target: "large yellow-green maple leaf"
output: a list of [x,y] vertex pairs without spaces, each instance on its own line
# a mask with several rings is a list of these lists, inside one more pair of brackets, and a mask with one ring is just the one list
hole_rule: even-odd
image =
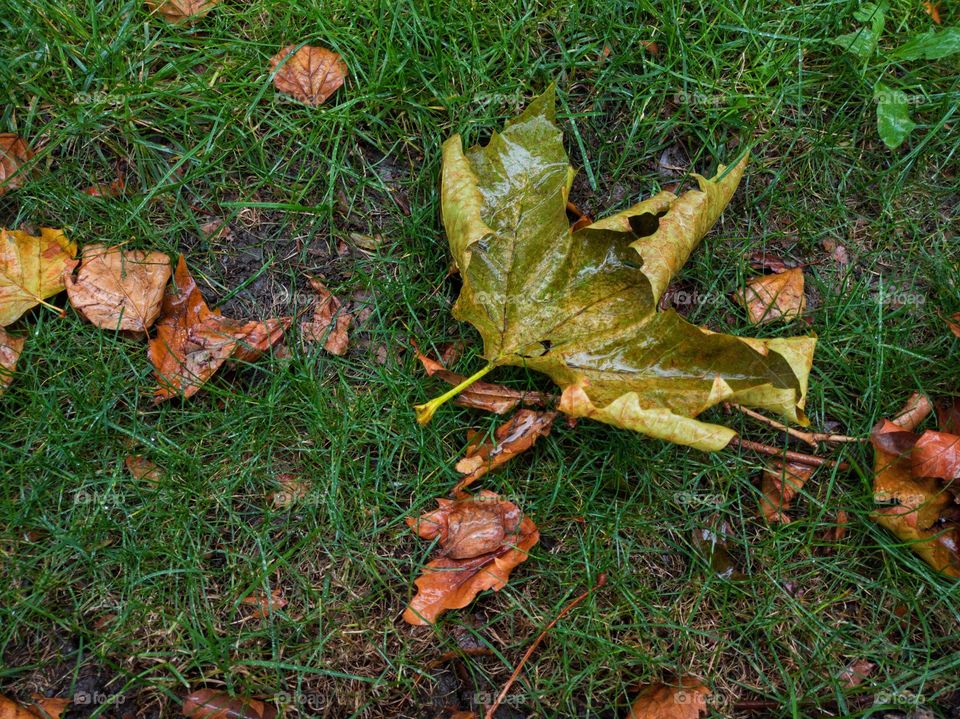
[[[816,338],[752,339],[715,333],[687,322],[673,310],[657,312],[658,298],[732,198],[748,159],[711,180],[696,175],[700,188],[678,196],[667,191],[572,233],[565,210],[573,175],[555,119],[555,99],[552,87],[485,145],[463,150],[460,136],[451,137],[443,146],[442,215],[451,250],[464,282],[453,315],[472,324],[481,334],[488,366],[467,381],[475,380],[497,365],[524,366],[548,374],[563,390],[559,408],[569,415],[587,417],[702,450],[718,450],[737,434],[729,428],[695,420],[702,411],[725,400],[777,412],[794,422],[806,423],[803,408]],[[437,406],[467,383],[417,409],[419,422],[429,421]]]

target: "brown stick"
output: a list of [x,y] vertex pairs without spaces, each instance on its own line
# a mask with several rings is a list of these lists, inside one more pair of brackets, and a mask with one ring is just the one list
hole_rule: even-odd
[[750,449],[759,453],[776,457],[781,457],[789,461],[812,466],[819,466],[836,467],[841,470],[849,470],[849,465],[845,462],[839,462],[811,455],[777,448],[737,437],[733,437],[728,446]]
[[518,677],[525,664],[545,638],[548,632],[569,612],[585,599],[595,590],[604,586],[606,582],[606,573],[601,573],[598,578],[596,584],[571,601],[544,629],[537,637],[526,652],[505,684],[494,702],[486,712],[485,719],[494,719],[494,715]]
[[816,432],[808,432],[789,427],[760,413],[735,403],[725,403],[726,406],[733,408],[748,416],[805,442],[815,448],[818,447],[818,442],[836,443],[857,442],[866,442],[867,438],[858,438],[850,436]]

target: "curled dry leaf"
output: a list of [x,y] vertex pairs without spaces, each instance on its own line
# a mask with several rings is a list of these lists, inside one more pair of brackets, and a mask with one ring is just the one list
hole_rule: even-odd
[[335,355],[341,356],[347,352],[349,345],[349,339],[348,332],[353,320],[353,316],[343,311],[343,303],[328,291],[326,287],[319,279],[311,278],[310,284],[318,296],[312,319],[301,323],[301,332],[305,342],[323,342],[325,350]]
[[183,715],[189,719],[275,719],[278,711],[271,705],[255,699],[244,697],[233,697],[225,693],[211,689],[201,689],[191,693],[185,698],[182,710]]
[[18,337],[8,334],[4,328],[0,326],[0,394],[1,396],[8,385],[13,381],[16,365],[26,341],[26,337]]
[[28,176],[21,168],[32,159],[33,154],[26,141],[12,133],[0,133],[0,197],[8,191],[20,187]]
[[284,318],[244,322],[223,317],[219,310],[209,310],[181,255],[174,276],[174,284],[164,296],[160,317],[156,324],[156,337],[149,341],[148,353],[159,384],[154,399],[158,402],[176,396],[191,397],[229,359],[248,362],[254,360],[280,340],[292,318]]
[[756,324],[772,322],[778,320],[791,321],[801,316],[807,307],[804,292],[804,279],[802,269],[794,268],[779,273],[754,277],[748,282],[743,292],[734,297],[747,310],[750,321]]
[[528,551],[539,541],[539,533],[534,523],[514,504],[492,492],[482,491],[476,496],[454,500],[438,499],[439,508],[416,519],[408,517],[407,522],[423,539],[439,539],[439,555],[429,562],[416,582],[418,592],[404,613],[404,620],[413,625],[432,624],[443,611],[465,607],[481,591],[488,589],[498,591],[505,586],[513,569],[528,558]]
[[707,700],[711,691],[696,678],[691,676],[684,676],[673,686],[665,684],[651,684],[642,689],[635,699],[626,719],[696,719],[707,712]]
[[43,227],[39,237],[17,230],[0,230],[0,326],[7,326],[38,304],[43,304],[60,313],[59,309],[47,304],[46,299],[64,290],[64,276],[75,267],[76,244],[68,240],[62,231]]
[[790,509],[793,500],[815,471],[816,467],[794,462],[784,462],[773,460],[763,471],[761,483],[761,512],[768,523],[788,523],[792,520],[785,512]]
[[348,72],[345,64],[338,53],[325,48],[306,45],[297,50],[295,45],[289,45],[270,59],[271,69],[276,70],[273,81],[277,89],[294,97],[304,103],[315,106],[322,104],[342,85]]
[[175,22],[192,21],[200,18],[209,13],[220,0],[147,0],[147,4],[151,10],[163,15],[168,21]]
[[156,484],[160,482],[162,475],[162,471],[158,465],[141,455],[137,454],[129,455],[125,458],[125,465],[127,469],[134,478],[138,480],[142,480],[151,484]]
[[875,664],[863,659],[857,659],[847,666],[837,677],[841,684],[845,688],[854,688],[862,684],[864,680],[868,678],[875,668]]
[[78,271],[65,275],[66,292],[73,307],[95,326],[102,329],[144,332],[151,327],[159,315],[166,285],[171,275],[170,259],[162,252],[139,250],[124,250],[118,246],[109,247],[101,244],[91,244],[83,248]]
[[489,472],[497,468],[533,446],[539,438],[549,434],[558,413],[553,411],[541,412],[526,409],[522,409],[495,430],[493,440],[470,444],[465,455],[455,466],[458,471],[466,475],[458,484],[454,492],[459,493],[466,487]]
[[265,618],[273,612],[284,608],[289,603],[282,596],[280,589],[274,589],[269,595],[261,591],[249,596],[243,598],[240,603],[244,605],[257,608],[252,616],[260,618]]

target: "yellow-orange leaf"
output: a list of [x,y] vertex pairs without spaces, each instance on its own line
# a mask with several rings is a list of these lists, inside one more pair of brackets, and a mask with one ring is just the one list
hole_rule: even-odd
[[801,268],[793,268],[780,273],[755,277],[748,282],[744,291],[736,296],[737,301],[746,308],[751,322],[756,323],[767,323],[781,319],[787,321],[795,319],[802,315],[806,307],[804,292],[804,278]]
[[125,466],[134,478],[138,480],[142,480],[151,484],[156,484],[160,481],[162,474],[160,467],[150,460],[139,454],[129,455],[125,458]]
[[626,719],[696,719],[707,712],[706,699],[711,691],[694,677],[686,676],[680,679],[677,686],[669,686],[665,684],[652,684],[645,687],[637,696]]
[[168,21],[175,22],[192,21],[200,18],[209,13],[220,0],[146,0],[150,9],[164,16]]
[[301,323],[301,332],[305,342],[323,342],[325,350],[337,356],[347,353],[349,345],[349,339],[348,332],[353,320],[353,316],[343,311],[341,301],[329,292],[325,286],[319,279],[311,278],[310,284],[318,296],[312,319]]
[[75,266],[76,245],[67,239],[62,231],[42,227],[40,236],[34,236],[19,230],[0,230],[0,326],[7,326],[16,320],[28,310],[64,290],[64,275]]
[[12,133],[0,133],[0,197],[9,190],[16,189],[22,185],[27,176],[21,169],[33,156],[31,149],[23,139]]
[[297,50],[295,44],[284,48],[271,59],[271,68],[276,70],[273,81],[277,89],[294,97],[304,103],[315,106],[322,104],[342,85],[348,72],[345,64],[338,53],[325,48],[306,45]]
[[13,380],[16,365],[26,341],[26,337],[17,337],[9,334],[0,326],[0,395],[2,395],[5,389]]

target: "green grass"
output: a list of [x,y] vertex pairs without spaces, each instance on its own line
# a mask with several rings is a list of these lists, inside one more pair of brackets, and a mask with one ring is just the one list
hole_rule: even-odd
[[[911,109],[920,126],[899,151],[887,151],[877,137],[872,90],[883,64],[846,57],[826,39],[854,29],[855,3],[648,2],[628,3],[226,2],[192,28],[150,17],[141,2],[7,1],[0,23],[0,130],[19,132],[37,147],[40,172],[27,186],[0,199],[2,225],[63,226],[78,242],[119,242],[186,255],[209,301],[235,316],[265,316],[306,306],[306,276],[321,272],[340,296],[366,291],[373,310],[342,359],[312,348],[219,374],[192,400],[151,405],[153,382],[144,343],[94,329],[75,315],[35,311],[12,328],[30,336],[0,417],[0,692],[26,700],[30,693],[122,692],[136,716],[176,716],[183,691],[203,684],[270,699],[288,693],[287,716],[431,717],[497,691],[531,641],[566,603],[606,571],[609,583],[559,624],[525,669],[502,716],[622,716],[639,683],[694,673],[713,686],[714,716],[738,716],[737,702],[767,701],[777,716],[870,715],[873,695],[885,691],[911,712],[919,702],[944,718],[960,707],[960,606],[957,588],[871,522],[870,450],[856,444],[835,450],[852,471],[820,471],[806,488],[789,527],[769,528],[756,516],[760,457],[728,451],[708,456],[589,422],[558,428],[525,456],[481,483],[518,502],[539,525],[543,539],[504,590],[444,616],[436,628],[411,628],[398,619],[431,546],[413,537],[403,520],[448,493],[468,427],[491,430],[496,420],[447,404],[427,428],[415,425],[411,408],[442,389],[421,373],[407,347],[467,343],[457,371],[479,369],[477,335],[449,316],[456,291],[438,211],[439,144],[454,131],[482,141],[550,82],[558,83],[567,148],[580,173],[571,198],[595,215],[623,208],[682,177],[657,168],[663,151],[704,172],[752,144],[755,157],[732,204],[678,281],[717,300],[689,308],[691,318],[720,332],[786,334],[809,330],[820,336],[808,407],[814,426],[862,436],[917,388],[934,395],[958,395],[958,346],[937,315],[959,311],[957,64],[906,63],[887,72],[924,102]],[[762,249],[808,264],[811,326],[751,328],[730,296],[751,272],[746,257]],[[347,83],[324,107],[310,109],[275,94],[267,61],[281,46],[304,40],[340,51],[351,70]],[[689,537],[716,513],[731,523],[731,552],[750,579],[735,584],[713,576]],[[931,24],[917,1],[892,0],[883,49]],[[281,472],[299,475],[313,491],[293,509],[275,510],[267,497]],[[290,604],[267,620],[249,618],[241,598],[278,587]],[[122,462],[131,451],[144,454],[168,471],[157,488],[130,479]],[[815,545],[840,508],[851,516],[849,536],[824,557]],[[428,662],[462,641],[488,646],[493,654],[431,669]],[[353,231],[388,238],[378,253],[340,256],[335,249]],[[85,196],[83,187],[113,179],[118,162],[126,167],[127,196],[106,200]],[[868,682],[851,691],[836,677],[855,658],[878,665]],[[783,438],[750,421],[713,414],[755,440],[783,444]],[[218,215],[231,219],[233,238],[203,240],[199,227]],[[547,389],[544,378],[503,370],[491,379]],[[845,245],[854,262],[842,269],[821,246],[826,239]],[[72,716],[121,716],[109,703],[93,703]],[[901,307],[877,298],[892,287],[912,298]],[[943,2],[944,23],[958,24],[960,17]]]

